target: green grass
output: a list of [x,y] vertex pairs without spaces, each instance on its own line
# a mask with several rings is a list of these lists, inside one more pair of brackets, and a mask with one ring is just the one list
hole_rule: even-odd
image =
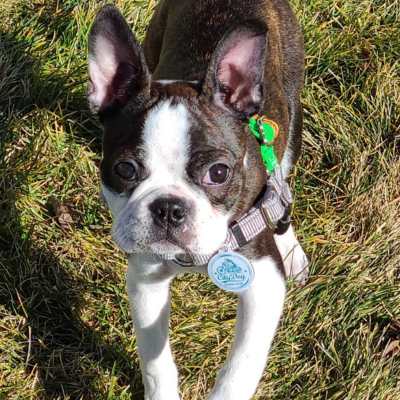
[[[0,13],[0,399],[142,399],[141,382],[124,284],[126,261],[110,240],[110,216],[99,200],[97,165],[100,159],[101,130],[88,111],[85,98],[87,33],[100,2],[92,0],[3,0]],[[292,183],[295,193],[294,223],[311,262],[311,277],[305,288],[290,287],[285,313],[271,353],[269,363],[255,399],[303,399],[400,400],[400,0],[295,0],[291,1],[305,30],[307,74],[303,100],[305,108],[304,149]],[[206,279],[191,275],[177,280],[173,286],[172,345],[179,366],[183,399],[203,400],[230,345],[235,319],[235,299],[220,292]],[[142,39],[156,1],[122,0],[117,3]],[[73,221],[61,224],[63,216],[54,214],[61,203]]]

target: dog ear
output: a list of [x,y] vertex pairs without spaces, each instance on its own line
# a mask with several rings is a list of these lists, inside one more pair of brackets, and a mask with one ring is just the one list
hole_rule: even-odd
[[115,7],[108,5],[101,9],[96,18],[89,35],[89,79],[88,98],[91,109],[95,112],[102,112],[110,108],[121,108],[134,98],[136,107],[142,105],[149,95],[150,87],[150,75],[145,60],[143,51],[122,15]]
[[258,112],[261,105],[263,93],[263,82],[266,54],[266,45],[267,37],[266,30],[262,28],[254,29],[251,27],[240,27],[225,35],[219,43],[212,57],[204,84],[203,91],[206,95],[210,96],[216,104],[244,118]]

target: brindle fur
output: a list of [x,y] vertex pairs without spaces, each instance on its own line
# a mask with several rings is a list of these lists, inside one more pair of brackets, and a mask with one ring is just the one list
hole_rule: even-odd
[[[148,29],[144,44],[144,49],[147,62],[154,79],[161,79],[203,81],[206,75],[208,66],[218,43],[227,31],[246,24],[258,24],[265,25],[267,29],[267,46],[264,76],[264,101],[261,111],[279,123],[282,134],[276,144],[280,159],[287,145],[293,150],[293,164],[298,160],[301,145],[302,111],[300,100],[300,93],[303,85],[304,61],[303,37],[295,16],[286,0],[233,0],[228,3],[224,0],[190,0],[186,1],[164,0],[158,6]],[[290,122],[295,128],[289,144],[287,140]]]

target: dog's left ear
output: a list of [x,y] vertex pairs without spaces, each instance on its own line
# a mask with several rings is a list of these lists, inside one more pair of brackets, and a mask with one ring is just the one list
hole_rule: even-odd
[[132,99],[134,104],[138,108],[144,104],[149,95],[150,89],[150,76],[142,49],[124,18],[114,6],[108,5],[101,9],[97,15],[89,36],[89,81],[88,99],[92,111],[101,112],[110,108],[117,109],[123,108]]
[[253,29],[250,27],[240,27],[225,35],[219,43],[212,57],[203,88],[203,92],[206,96],[211,97],[216,104],[244,118],[258,112],[261,105],[263,93],[263,79],[265,66],[267,33],[262,28],[258,29]]

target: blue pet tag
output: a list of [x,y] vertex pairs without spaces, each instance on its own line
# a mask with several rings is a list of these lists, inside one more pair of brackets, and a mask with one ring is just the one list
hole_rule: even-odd
[[254,280],[254,270],[252,265],[248,259],[238,253],[232,252],[220,252],[211,259],[208,264],[208,274],[215,285],[224,290],[230,292],[240,292],[249,288]]

